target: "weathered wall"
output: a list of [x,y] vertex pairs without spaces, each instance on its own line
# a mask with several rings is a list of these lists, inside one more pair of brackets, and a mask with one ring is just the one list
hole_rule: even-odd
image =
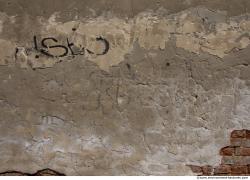
[[42,169],[52,169],[67,175],[193,175],[189,165],[203,166],[208,165],[214,166],[220,163],[219,149],[229,144],[229,134],[234,129],[250,128],[250,14],[250,0],[184,0],[180,1],[166,0],[109,0],[97,1],[74,0],[70,1],[58,0],[36,0],[10,1],[0,0],[0,156],[0,172],[13,170],[32,174]]

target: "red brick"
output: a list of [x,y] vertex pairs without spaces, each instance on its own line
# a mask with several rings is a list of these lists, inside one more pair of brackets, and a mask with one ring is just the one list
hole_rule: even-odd
[[231,174],[230,173],[222,174],[218,174],[214,173],[213,176],[230,176]]
[[250,161],[250,157],[248,156],[235,156],[234,159],[234,164],[237,165],[248,165]]
[[213,167],[211,166],[206,165],[208,166],[203,166],[202,169],[203,175],[212,175],[213,169]]
[[221,164],[232,165],[246,165],[250,164],[250,156],[223,156],[221,160]]
[[242,139],[241,144],[242,147],[250,147],[250,139]]
[[246,138],[249,139],[250,139],[250,130],[246,130]]
[[228,146],[223,148],[220,150],[220,155],[225,156],[230,156],[234,155],[235,151],[235,148],[233,147]]
[[235,153],[237,156],[250,156],[250,148],[244,147],[237,147]]
[[229,165],[221,165],[217,167],[214,169],[214,174],[226,174],[231,173],[231,166]]
[[232,138],[230,139],[231,143],[231,146],[236,146],[237,147],[241,146],[243,141],[245,140],[241,138]]
[[229,175],[227,176],[249,176],[246,174],[240,174],[236,173],[232,173]]
[[230,164],[235,164],[235,162],[234,157],[230,156],[223,156],[221,160],[221,164],[232,165]]
[[232,166],[231,167],[231,173],[234,174],[247,174],[248,172],[248,166],[234,165]]
[[193,173],[198,173],[198,174],[202,173],[202,167],[194,165],[188,165],[191,169]]
[[245,138],[246,136],[246,130],[242,129],[244,130],[234,130],[231,134],[231,138]]

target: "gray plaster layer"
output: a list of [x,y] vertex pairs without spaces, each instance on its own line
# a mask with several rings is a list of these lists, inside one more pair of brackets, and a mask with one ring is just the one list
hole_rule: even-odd
[[[48,1],[42,0],[6,1],[0,0],[0,149],[0,171],[16,170],[33,174],[37,170],[49,168],[68,175],[192,175],[187,164],[202,165],[212,165],[219,164],[220,158],[218,154],[219,149],[227,145],[231,130],[250,127],[250,41],[249,37],[250,27],[250,5],[248,0],[207,1],[197,0],[175,1],[148,1],[144,0],[120,1],[116,0],[96,1]],[[54,44],[67,45],[66,38],[74,43],[74,50],[79,50],[82,45],[95,52],[95,55],[85,50],[84,55],[57,57],[46,56],[34,47],[34,35],[40,40],[47,37],[54,37],[58,42],[52,41],[47,49],[50,54],[60,55],[62,48],[52,48]],[[103,37],[110,43],[109,52],[100,56],[105,44],[98,44],[95,37]]]

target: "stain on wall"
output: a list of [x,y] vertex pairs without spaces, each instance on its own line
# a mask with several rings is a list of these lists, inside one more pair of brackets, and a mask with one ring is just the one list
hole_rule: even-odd
[[219,150],[228,144],[229,132],[235,129],[245,129],[250,126],[250,69],[249,48],[250,40],[250,5],[248,0],[206,1],[207,0],[163,1],[132,0],[128,1],[113,0],[97,1],[50,1],[43,0],[34,2],[30,0],[21,1],[13,0],[6,1],[0,0],[0,144],[1,160],[0,172],[9,172],[13,170],[33,174],[39,170],[49,168],[66,175],[195,175],[188,165],[211,168],[220,164]]

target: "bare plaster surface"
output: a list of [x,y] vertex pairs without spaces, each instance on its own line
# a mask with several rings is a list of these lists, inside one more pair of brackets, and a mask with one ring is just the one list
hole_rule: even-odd
[[199,165],[218,164],[220,160],[218,150],[227,144],[231,130],[250,127],[250,13],[250,1],[216,1],[195,0],[175,1],[147,1],[143,0],[121,1],[108,0],[104,1],[30,1],[6,1],[0,0],[0,163],[0,172],[14,170],[32,174],[41,169],[49,168],[67,175],[192,175],[189,164]]

